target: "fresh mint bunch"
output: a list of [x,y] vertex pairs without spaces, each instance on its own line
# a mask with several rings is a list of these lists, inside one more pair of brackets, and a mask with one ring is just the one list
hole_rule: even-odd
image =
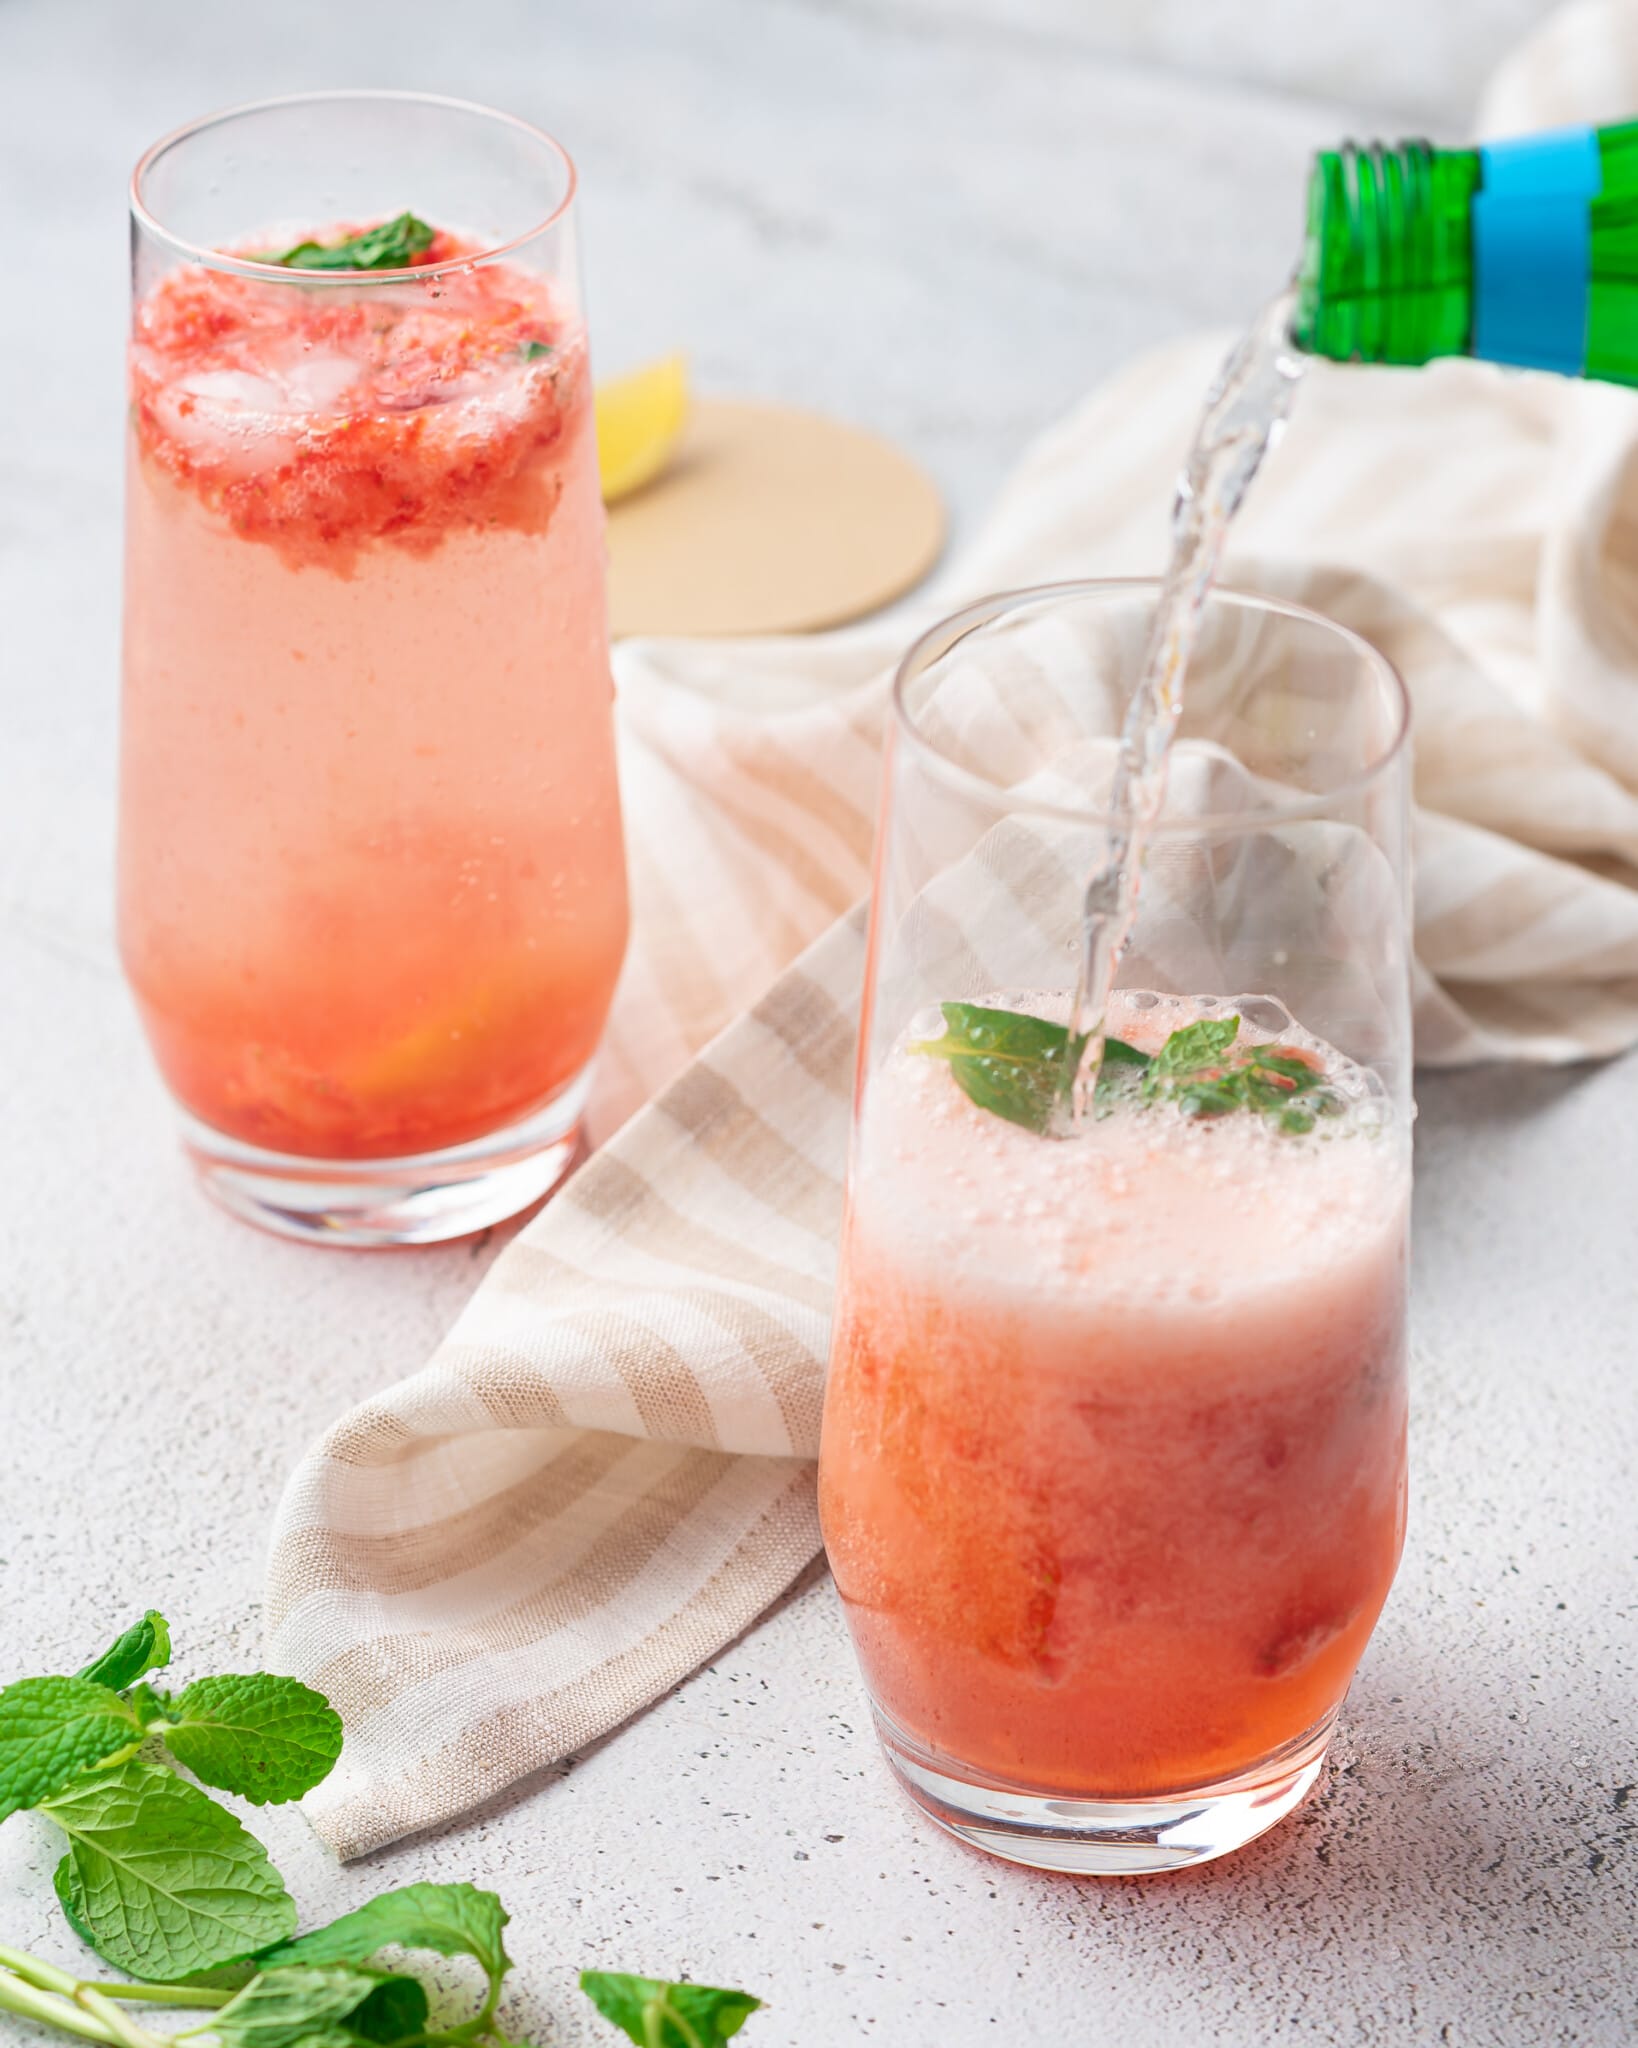
[[[53,1882],[66,1919],[85,1943],[140,1982],[86,1981],[27,1953],[0,1945],[0,2008],[109,2048],[169,2048],[209,2037],[215,2048],[524,2048],[503,2033],[496,2017],[510,1963],[503,1936],[509,1918],[497,1895],[465,1883],[407,1885],[380,1895],[326,1925],[297,1936],[295,1905],[262,1846],[232,1813],[171,1767],[258,1804],[296,1799],[323,1779],[341,1751],[341,1721],[321,1696],[295,1679],[257,1672],[200,1678],[173,1696],[146,1682],[171,1656],[164,1617],[150,1611],[77,1675],[25,1678],[0,1691],[0,1819],[29,1808],[58,1827],[69,1843]],[[746,1993],[595,1971],[581,1981],[597,2008],[644,2048],[709,2048],[734,2034],[760,2002]],[[383,1948],[471,1957],[486,1983],[475,2012],[435,2026],[421,1979],[376,1962]],[[201,2010],[205,2016],[175,2034],[157,2033],[131,2017],[131,2003]]]

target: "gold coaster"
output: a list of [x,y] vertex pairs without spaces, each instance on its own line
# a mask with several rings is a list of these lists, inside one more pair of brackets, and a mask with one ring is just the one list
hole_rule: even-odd
[[811,631],[857,618],[904,594],[930,570],[944,542],[945,516],[937,490],[925,473],[893,446],[859,429],[807,412],[774,404],[709,399],[696,402],[674,462],[656,482],[609,508],[610,606],[613,634],[718,636]]

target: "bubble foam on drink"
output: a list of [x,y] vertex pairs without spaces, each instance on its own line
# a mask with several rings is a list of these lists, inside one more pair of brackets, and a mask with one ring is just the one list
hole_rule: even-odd
[[[1120,990],[1109,1000],[1109,1034],[1153,1057],[1176,1030],[1208,1018],[1239,1016],[1236,1048],[1279,1045],[1317,1067],[1334,1109],[1300,1134],[1249,1107],[1214,1116],[1191,1115],[1174,1102],[1118,1098],[1065,1140],[1043,1137],[971,1102],[946,1062],[914,1050],[944,1028],[936,1006],[915,1019],[867,1086],[853,1175],[854,1227],[890,1256],[946,1270],[951,1291],[1032,1295],[1100,1311],[1219,1303],[1317,1278],[1399,1231],[1408,1188],[1408,1139],[1377,1076],[1307,1031],[1270,996],[1189,997]],[[1071,1003],[1067,992],[1010,991],[978,998],[981,1004],[1062,1022]]]

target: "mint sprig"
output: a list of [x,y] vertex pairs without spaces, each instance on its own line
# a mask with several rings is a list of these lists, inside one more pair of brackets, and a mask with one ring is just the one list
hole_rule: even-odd
[[338,242],[323,244],[309,238],[280,253],[260,253],[248,259],[289,269],[324,272],[408,269],[431,246],[437,231],[409,211]]
[[[1270,1116],[1289,1135],[1309,1132],[1320,1117],[1338,1114],[1345,1105],[1319,1069],[1295,1048],[1278,1044],[1239,1047],[1240,1016],[1200,1018],[1172,1033],[1152,1058],[1119,1038],[1106,1037],[1094,1103],[1108,1110],[1124,1099],[1140,1105],[1171,1102],[1187,1117],[1211,1118],[1244,1109]],[[940,1005],[946,1029],[940,1038],[918,1042],[909,1050],[946,1061],[958,1086],[977,1106],[1042,1136],[1052,1133],[1071,1040],[1067,1028],[1031,1015],[956,1002]],[[1074,1040],[1073,1059],[1078,1063],[1087,1043],[1084,1036]]]
[[[66,1921],[84,1943],[140,1981],[86,1981],[42,1959],[0,1944],[0,2009],[108,2048],[166,2048],[205,2039],[218,2048],[515,2048],[496,2018],[510,1962],[503,1939],[509,1917],[496,1894],[465,1883],[404,1885],[298,1937],[295,1905],[261,1843],[210,1795],[159,1760],[166,1752],[196,1778],[259,1803],[296,1798],[325,1777],[338,1755],[342,1725],[324,1698],[295,1679],[257,1672],[200,1678],[172,1696],[147,1684],[145,1674],[168,1663],[171,1643],[163,1617],[151,1611],[79,1674],[24,1678],[0,1691],[0,1817],[30,1807],[67,1837],[53,1883]],[[643,2048],[708,2048],[734,2035],[760,2001],[743,1992],[592,1971],[582,1981],[589,1998]],[[480,2006],[469,2017],[433,2026],[425,1984],[374,1961],[384,1947],[471,1956],[486,1979]],[[130,2015],[132,2002],[203,2010],[205,2016],[176,2034],[151,2031]]]

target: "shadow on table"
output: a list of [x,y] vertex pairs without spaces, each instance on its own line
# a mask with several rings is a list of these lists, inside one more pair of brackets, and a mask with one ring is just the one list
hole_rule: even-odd
[[1380,2012],[1329,2013],[1325,2040],[1391,2038],[1433,2042],[1629,2040],[1619,2013],[1635,1981],[1632,1894],[1638,1821],[1638,1772],[1617,1728],[1533,1704],[1527,1733],[1475,1721],[1452,1673],[1425,1644],[1375,1655],[1351,1697],[1320,1787],[1299,1813],[1233,1857],[1158,1879],[1049,1880],[1074,1896],[1069,1915],[1102,1926],[1141,1918],[1162,1955],[1186,1940],[1203,1960],[1214,1953],[1285,1987],[1299,1982],[1305,1956],[1340,1946],[1367,2002],[1380,1993]]
[[[471,1829],[510,1813],[571,1775],[578,1767],[599,1754],[667,1698],[676,1698],[698,1674],[691,1674],[661,1700],[642,1709],[595,1742],[581,1746],[572,1755],[524,1776],[456,1819],[401,1838],[384,1846],[367,1859],[372,1864],[385,1864],[403,1853],[413,1854],[425,1841]],[[726,1643],[702,1671],[731,1656],[749,1636],[829,1578],[828,1564],[822,1553],[805,1566],[784,1593],[743,1631]]]
[[1606,1070],[1607,1063],[1588,1061],[1565,1067],[1540,1067],[1498,1063],[1458,1069],[1419,1069],[1415,1080],[1418,1136],[1523,1122],[1562,1106]]

